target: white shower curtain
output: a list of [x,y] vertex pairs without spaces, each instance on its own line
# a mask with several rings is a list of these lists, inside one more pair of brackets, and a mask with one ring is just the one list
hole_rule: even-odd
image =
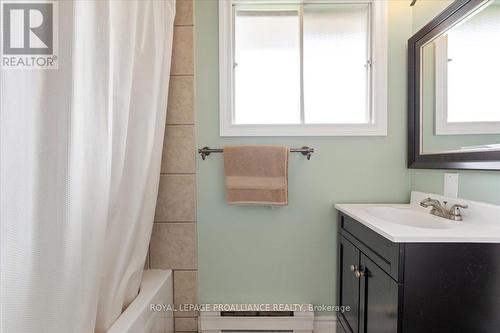
[[111,1],[59,1],[59,40],[58,69],[2,69],[0,94],[0,251],[0,325],[2,333],[77,333],[104,332],[137,294],[150,237],[158,187],[165,120],[175,6],[175,1]]

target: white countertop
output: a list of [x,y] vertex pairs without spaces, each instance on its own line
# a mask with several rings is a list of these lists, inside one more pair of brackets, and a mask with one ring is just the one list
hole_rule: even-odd
[[[482,203],[458,199],[447,198],[437,195],[418,192],[412,192],[412,201],[408,204],[336,204],[335,208],[358,221],[367,227],[393,242],[424,242],[475,243],[500,243],[500,206],[491,205]],[[440,200],[447,200],[450,204],[458,203],[470,205],[468,209],[462,211],[463,221],[453,221],[431,215],[428,208],[419,207],[419,202],[426,197],[430,197]],[[403,221],[406,213],[409,217],[407,221]],[[409,220],[410,224],[404,224]]]

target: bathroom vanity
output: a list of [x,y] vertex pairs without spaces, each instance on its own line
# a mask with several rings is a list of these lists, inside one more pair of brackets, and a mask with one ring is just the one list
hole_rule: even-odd
[[410,205],[375,205],[345,204],[335,205],[339,212],[338,221],[338,304],[350,306],[350,311],[337,314],[337,333],[363,332],[446,333],[492,333],[500,331],[500,212],[497,206],[471,202],[459,202],[471,205],[464,213],[464,221],[457,222],[434,216],[417,204],[428,195],[413,191]]

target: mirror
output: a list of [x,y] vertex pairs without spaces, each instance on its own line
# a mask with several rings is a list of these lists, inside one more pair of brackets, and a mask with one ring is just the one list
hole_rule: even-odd
[[488,2],[476,11],[423,46],[422,51],[421,81],[422,87],[422,120],[421,133],[422,141],[421,154],[433,154],[447,152],[463,153],[473,151],[500,149],[500,104],[498,78],[500,78],[500,0]]
[[418,168],[496,169],[500,169],[500,70],[500,0],[487,1],[475,0],[468,1],[460,0],[455,2],[409,40],[409,116],[410,145],[409,167]]

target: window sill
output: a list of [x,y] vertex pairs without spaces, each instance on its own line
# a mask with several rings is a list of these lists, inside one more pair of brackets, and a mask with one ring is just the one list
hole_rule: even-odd
[[220,136],[224,137],[265,136],[352,136],[387,136],[387,128],[386,124],[339,124],[335,125],[250,125],[236,125],[220,126]]

